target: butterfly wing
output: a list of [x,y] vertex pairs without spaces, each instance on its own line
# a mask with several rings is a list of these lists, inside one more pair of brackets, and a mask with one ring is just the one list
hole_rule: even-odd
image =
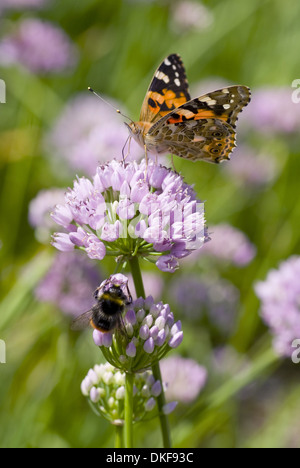
[[158,153],[169,152],[181,157],[195,161],[200,160],[217,163],[229,158],[231,152],[235,146],[235,128],[239,112],[250,102],[250,92],[248,88],[244,86],[233,86],[218,90],[187,102],[182,105],[162,118],[152,126],[146,135],[146,145],[154,148]]
[[149,138],[150,143],[155,149],[157,153],[171,153],[180,157],[194,161],[204,160],[208,162],[217,163],[229,158],[231,152],[235,146],[235,131],[228,123],[217,119],[201,119],[158,126],[150,136],[146,135],[146,143]]
[[175,54],[171,54],[163,61],[156,71],[147,92],[141,109],[140,122],[149,122],[154,123],[172,111],[191,99],[188,87],[188,84],[183,63],[179,55]]

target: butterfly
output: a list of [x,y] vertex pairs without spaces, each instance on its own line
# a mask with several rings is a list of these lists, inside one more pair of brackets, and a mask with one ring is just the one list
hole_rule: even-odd
[[230,154],[236,145],[236,122],[239,114],[250,101],[251,96],[249,87],[243,86],[231,86],[217,90],[191,100],[188,83],[183,63],[179,55],[171,53],[161,64],[156,71],[149,87],[142,105],[139,121],[127,124],[130,134],[145,150],[146,157],[148,151],[157,154],[170,153],[189,160],[196,161],[202,160],[213,163],[217,163],[230,159]]

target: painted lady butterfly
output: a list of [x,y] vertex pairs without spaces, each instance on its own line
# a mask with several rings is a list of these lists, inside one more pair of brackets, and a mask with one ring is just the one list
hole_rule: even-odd
[[230,159],[230,154],[235,146],[235,128],[238,115],[250,101],[250,89],[245,86],[232,86],[211,92],[203,96],[191,100],[185,70],[181,58],[176,54],[172,54],[165,59],[155,73],[142,105],[139,122],[131,122],[128,126],[130,134],[145,150],[146,156],[148,151],[157,154],[170,153],[189,160],[195,161],[202,160],[213,163],[217,163]]

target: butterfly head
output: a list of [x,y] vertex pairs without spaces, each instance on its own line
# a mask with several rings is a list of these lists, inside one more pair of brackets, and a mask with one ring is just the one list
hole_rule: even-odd
[[150,125],[146,122],[133,122],[133,121],[128,124],[124,122],[128,129],[129,133],[140,146],[144,148],[145,144],[145,136],[148,130],[148,126],[150,129]]

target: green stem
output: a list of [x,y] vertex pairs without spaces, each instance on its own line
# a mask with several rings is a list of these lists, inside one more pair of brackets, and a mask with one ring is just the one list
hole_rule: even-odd
[[[165,397],[163,389],[163,385],[160,371],[159,362],[158,362],[152,366],[152,370],[154,378],[160,381],[161,385],[162,391],[159,397],[157,397],[157,401],[158,405],[160,422],[163,440],[164,448],[171,448],[171,444],[170,431],[169,424],[167,416],[163,412],[163,407],[165,404]],[[132,257],[129,261],[130,266],[135,287],[137,297],[141,297],[145,298],[145,291],[138,257]]]
[[134,373],[126,373],[125,390],[125,402],[124,406],[125,416],[124,434],[125,440],[125,448],[133,448],[133,391]]
[[145,298],[145,290],[144,288],[142,276],[140,268],[139,261],[138,257],[135,256],[130,259],[129,262],[135,287],[137,297],[139,298],[140,297]]
[[171,448],[172,444],[171,445],[171,440],[169,424],[167,416],[163,413],[163,408],[166,403],[165,396],[163,389],[162,379],[160,369],[159,362],[155,363],[157,364],[153,364],[152,369],[153,375],[155,379],[160,381],[162,390],[160,394],[157,398],[158,405],[159,411],[160,422],[163,440],[164,449],[165,448]]
[[123,448],[123,427],[121,426],[116,425],[115,428],[116,429],[115,436],[115,448]]

